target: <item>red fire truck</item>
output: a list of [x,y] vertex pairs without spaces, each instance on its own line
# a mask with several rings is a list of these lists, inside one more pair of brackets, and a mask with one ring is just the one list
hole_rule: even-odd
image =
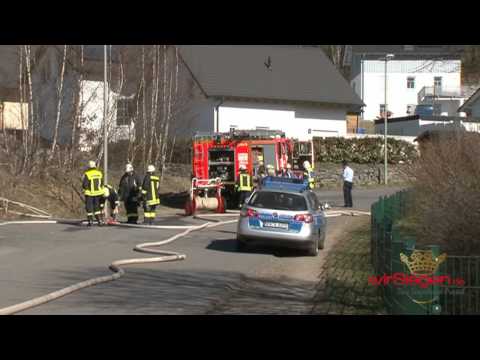
[[[313,145],[311,141],[302,141],[286,138],[284,132],[273,130],[233,130],[228,133],[211,133],[197,134],[193,139],[192,170],[192,188],[190,200],[186,207],[186,214],[193,214],[199,207],[200,198],[217,198],[217,202],[211,201],[207,207],[213,210],[215,207],[219,213],[228,206],[234,208],[238,202],[235,190],[235,183],[238,178],[240,165],[244,165],[250,175],[255,176],[254,171],[262,160],[265,166],[272,165],[278,170],[290,163],[294,172],[301,176],[303,175],[303,163],[307,159],[313,166],[314,162]],[[200,184],[210,185],[204,187]],[[218,189],[221,183],[221,191]]]

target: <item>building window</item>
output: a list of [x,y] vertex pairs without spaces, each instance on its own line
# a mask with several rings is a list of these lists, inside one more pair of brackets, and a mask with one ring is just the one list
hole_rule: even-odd
[[117,126],[128,125],[128,127],[131,123],[131,120],[135,112],[135,102],[131,99],[118,99],[117,104],[117,114],[116,118]]
[[407,77],[407,88],[410,89],[414,89],[415,87],[415,77]]
[[442,77],[434,77],[434,87],[437,88],[441,88],[442,86]]
[[385,112],[385,104],[380,104],[380,110],[379,108],[380,116],[383,116]]

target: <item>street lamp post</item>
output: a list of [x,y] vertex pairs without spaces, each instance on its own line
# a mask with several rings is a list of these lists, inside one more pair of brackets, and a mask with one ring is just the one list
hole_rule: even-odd
[[107,123],[108,111],[108,85],[107,80],[108,82],[107,71],[107,45],[104,45],[104,125],[104,183],[107,184],[108,182],[108,127]]
[[388,183],[388,146],[387,148],[388,142],[388,115],[387,92],[387,66],[388,60],[390,60],[394,58],[394,54],[387,54],[385,57],[385,92],[384,115],[384,184],[387,185]]

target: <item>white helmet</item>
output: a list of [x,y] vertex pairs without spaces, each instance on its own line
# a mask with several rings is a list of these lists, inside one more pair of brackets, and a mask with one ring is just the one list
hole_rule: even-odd
[[155,172],[155,167],[152,165],[148,165],[147,170],[148,173],[152,173]]
[[92,160],[88,162],[88,167],[91,169],[96,168],[96,162]]
[[290,163],[287,164],[287,169],[289,169],[289,171],[292,167]]
[[239,170],[244,171],[246,170],[246,166],[244,165],[240,165]]
[[102,195],[106,198],[108,198],[110,195],[110,191],[108,187],[106,185],[104,188],[104,195]]
[[126,172],[130,172],[134,171],[134,169],[132,165],[130,164],[126,164],[125,170]]
[[309,161],[305,161],[303,164],[304,168],[306,169],[310,168],[310,164]]

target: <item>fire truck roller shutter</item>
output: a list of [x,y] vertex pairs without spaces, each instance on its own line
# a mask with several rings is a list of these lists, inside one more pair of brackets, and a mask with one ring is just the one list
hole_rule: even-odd
[[264,162],[265,166],[269,165],[273,165],[276,168],[275,146],[275,145],[276,144],[269,144],[267,145],[263,145],[264,153]]

